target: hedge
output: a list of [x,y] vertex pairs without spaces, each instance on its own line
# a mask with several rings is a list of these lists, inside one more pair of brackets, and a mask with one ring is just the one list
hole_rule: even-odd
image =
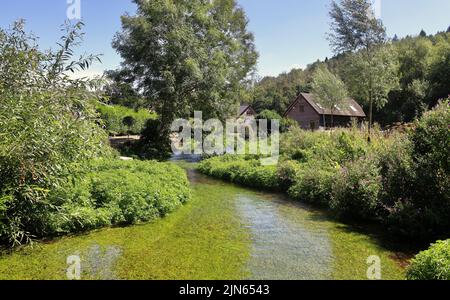
[[[97,105],[97,109],[105,125],[107,130],[111,136],[124,135],[131,134],[136,135],[140,135],[145,126],[146,122],[150,119],[156,119],[156,114],[151,112],[146,109],[141,109],[137,111],[124,106],[120,106],[116,105],[112,106],[101,103]],[[127,123],[128,123],[132,126],[127,126]],[[131,120],[132,122],[125,122]]]
[[46,225],[46,233],[51,236],[84,231],[114,225],[128,225],[150,221],[165,216],[190,199],[190,191],[185,171],[178,167],[169,163],[161,163],[150,161],[122,161],[116,160],[110,161],[100,160],[92,163],[90,171],[68,183],[50,195],[52,203],[58,210],[52,213]]
[[214,177],[250,187],[268,190],[280,190],[280,185],[276,166],[262,166],[259,160],[251,159],[247,160],[243,158],[239,158],[229,155],[221,157],[216,157],[203,161],[198,168],[200,172]]

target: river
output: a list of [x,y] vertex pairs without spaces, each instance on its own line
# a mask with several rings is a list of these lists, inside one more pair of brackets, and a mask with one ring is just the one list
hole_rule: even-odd
[[[387,246],[377,234],[349,226],[338,222],[321,210],[287,199],[284,195],[252,190],[206,177],[195,170],[195,163],[172,160],[177,164],[186,169],[191,183],[193,197],[190,202],[165,218],[146,224],[126,227],[108,228],[79,235],[65,237],[49,242],[43,242],[8,253],[0,256],[0,279],[67,279],[68,257],[80,256],[83,279],[205,279],[367,279],[373,266],[380,268],[381,279],[404,279],[404,270],[398,262],[399,252]],[[380,261],[374,265],[373,257]]]

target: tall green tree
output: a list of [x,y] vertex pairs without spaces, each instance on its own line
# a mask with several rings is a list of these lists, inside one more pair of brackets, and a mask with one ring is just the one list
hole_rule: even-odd
[[161,122],[159,130],[167,134],[172,121],[179,117],[189,117],[196,110],[202,110],[205,117],[216,117],[220,119],[236,114],[236,106],[240,100],[239,96],[257,61],[258,55],[255,49],[253,36],[247,29],[248,21],[244,12],[237,4],[235,0],[155,0],[151,1],[141,0],[134,0],[137,6],[137,14],[133,16],[125,15],[122,18],[123,31],[117,34],[112,45],[123,57],[122,76],[135,87],[144,96],[159,115]]
[[447,33],[443,35],[438,35],[436,38],[435,45],[431,52],[431,59],[429,71],[428,76],[428,80],[430,83],[431,90],[430,91],[430,107],[435,106],[438,102],[439,99],[443,99],[447,98],[450,93],[450,33]]
[[[314,72],[312,86],[312,91],[314,96],[316,100],[320,103],[326,108],[330,109],[331,113],[331,127],[335,126],[334,125],[334,117],[333,119],[334,112],[337,106],[341,104],[348,96],[347,89],[343,81],[337,76],[330,72],[328,68],[325,65],[321,66]],[[324,125],[326,128],[326,119],[324,113]]]
[[133,82],[129,82],[125,80],[122,76],[122,72],[110,71],[105,72],[107,80],[106,84],[103,88],[104,93],[107,98],[108,103],[115,105],[119,105],[131,108],[137,110],[146,106],[149,103],[146,103],[145,98],[140,95],[133,86]]
[[311,72],[306,72],[301,69],[292,69],[290,72],[281,74],[276,77],[267,76],[258,81],[255,85],[253,91],[253,98],[252,105],[257,112],[260,112],[266,109],[276,111],[278,114],[283,115],[296,96],[301,92],[310,92],[310,87],[309,82]]
[[355,53],[351,67],[354,76],[359,76],[359,81],[352,81],[352,84],[357,84],[350,90],[359,92],[357,94],[369,107],[369,134],[370,136],[373,120],[373,110],[374,102],[378,107],[382,107],[386,102],[387,94],[390,90],[390,86],[393,82],[390,72],[385,68],[392,64],[384,64],[387,57],[380,48],[387,43],[386,29],[380,20],[376,19],[372,5],[371,0],[342,0],[332,2],[330,16],[332,19],[331,29],[332,33],[329,36],[330,44],[336,53]]
[[[380,110],[387,104],[389,93],[394,89],[398,87],[398,65],[395,53],[391,46],[385,46],[372,51],[370,59],[368,59],[366,53],[362,51],[352,54],[347,57],[346,62],[342,70],[343,76],[351,95],[369,107],[370,115],[370,126],[373,122],[373,114],[374,108]],[[368,127],[370,131],[371,126]]]
[[339,1],[332,1],[330,13],[330,17],[332,18],[331,29],[332,32],[329,35],[329,41],[335,53],[352,52],[360,50],[364,50],[370,54],[370,50],[376,46],[385,43],[387,39],[386,30],[381,20],[376,19],[372,5],[370,0],[341,0]]

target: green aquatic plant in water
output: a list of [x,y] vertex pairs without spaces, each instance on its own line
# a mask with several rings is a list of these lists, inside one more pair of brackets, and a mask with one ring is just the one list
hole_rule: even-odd
[[[193,170],[188,171],[193,191],[193,200],[165,218],[148,224],[130,227],[105,229],[85,235],[64,238],[48,243],[43,243],[8,254],[0,255],[0,279],[66,279],[67,260],[68,255],[81,255],[82,278],[87,279],[319,279],[367,279],[367,257],[374,255],[380,256],[382,279],[404,279],[403,269],[389,257],[393,254],[382,247],[372,238],[335,222],[324,214],[308,207],[286,200],[278,194],[260,193],[204,177]],[[192,169],[194,164],[176,163],[188,169]]]

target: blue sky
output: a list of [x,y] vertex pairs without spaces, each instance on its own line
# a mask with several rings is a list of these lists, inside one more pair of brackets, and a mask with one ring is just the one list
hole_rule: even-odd
[[[296,67],[303,67],[312,62],[332,56],[326,37],[329,27],[328,11],[330,0],[237,0],[245,10],[250,20],[249,28],[255,35],[257,48],[260,54],[258,69],[261,76],[278,74]],[[84,44],[79,52],[98,53],[103,53],[103,65],[97,64],[87,74],[101,73],[103,70],[116,68],[120,62],[120,58],[111,47],[111,41],[114,35],[120,28],[120,16],[125,12],[134,13],[135,7],[130,0],[81,0],[81,15],[86,25],[85,29],[86,35]],[[399,37],[418,34],[422,28],[428,33],[433,33],[447,29],[450,24],[450,0],[381,0],[381,16],[390,36],[397,34]],[[66,20],[67,0],[16,0],[14,1],[3,1],[0,5],[0,27],[5,28],[18,18],[23,18],[27,20],[27,28],[40,37],[40,43],[44,49],[52,47],[61,34],[59,27]]]

